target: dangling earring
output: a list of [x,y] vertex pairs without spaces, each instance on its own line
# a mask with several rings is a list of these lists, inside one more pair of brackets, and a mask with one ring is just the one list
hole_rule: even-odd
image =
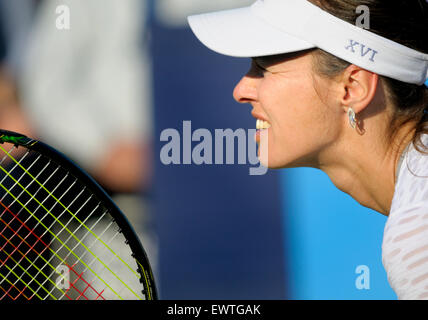
[[353,129],[356,129],[357,124],[356,115],[353,109],[353,108],[349,107],[351,108],[348,108],[348,115],[350,124]]

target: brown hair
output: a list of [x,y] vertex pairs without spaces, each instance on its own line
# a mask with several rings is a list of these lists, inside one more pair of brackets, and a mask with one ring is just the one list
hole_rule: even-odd
[[[308,0],[312,3],[333,15],[352,24],[356,23],[359,15],[356,10],[359,5],[366,5],[370,10],[370,31],[374,33],[424,53],[428,53],[428,44],[426,31],[428,30],[428,3],[424,0],[398,0],[394,1],[376,0]],[[415,132],[412,142],[418,151],[428,154],[428,146],[424,146],[421,139],[423,134],[428,134],[428,116],[424,110],[428,110],[428,88],[424,85],[409,84],[386,77],[380,76],[381,80],[385,86],[387,97],[392,103],[394,108],[390,126],[390,131],[387,138],[392,142],[398,128],[407,123],[412,122],[416,123]],[[315,59],[314,69],[317,74],[333,79],[351,64],[320,49],[316,49],[311,52]]]

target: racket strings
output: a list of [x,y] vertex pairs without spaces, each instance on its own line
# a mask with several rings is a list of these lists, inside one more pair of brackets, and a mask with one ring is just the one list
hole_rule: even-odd
[[[57,203],[61,206],[66,210],[80,223],[83,223],[65,206],[50,192],[45,188],[43,184],[40,183],[37,179],[33,177],[33,175],[20,164],[14,157],[9,154],[8,154],[11,159],[20,167],[38,184],[49,194],[51,195],[54,200],[56,200],[56,205]],[[100,240],[100,242],[104,245],[120,260],[129,268],[131,272],[133,272],[137,277],[138,275],[130,266],[125,263],[121,257],[117,256],[116,254],[113,250],[106,245],[102,240],[98,238],[96,234],[95,234],[88,228],[83,224],[82,224],[84,227],[96,237]],[[4,151],[6,154],[6,152],[1,146],[0,149]],[[30,197],[32,197],[30,193],[26,192],[28,193]]]
[[[45,261],[54,271],[55,272],[56,272],[56,268],[53,267],[50,263],[54,256],[50,256],[52,257],[47,261]],[[51,274],[42,284],[42,286],[49,280],[51,279],[52,273]],[[43,257],[39,254],[34,261],[35,263],[39,258]],[[43,234],[40,236],[43,237],[48,231],[49,230],[45,230]],[[39,270],[36,274],[35,276],[36,276],[43,271]],[[27,284],[29,285],[35,279],[33,279]],[[59,217],[57,218],[61,218],[61,217],[64,212],[64,210]],[[28,254],[28,252],[33,248],[31,248],[24,254]],[[69,220],[66,225],[67,226],[71,221],[72,220]],[[66,177],[67,176],[65,176],[62,181],[64,181]],[[37,292],[41,287],[35,291]],[[52,228],[52,224],[51,226],[48,228]],[[44,250],[48,248],[46,246]],[[70,187],[68,190],[72,187],[70,185]],[[63,195],[64,196],[66,193],[63,194]],[[89,217],[90,216],[86,217],[89,218]],[[44,218],[40,219],[43,220],[43,219]],[[44,202],[46,199],[45,197],[45,199]],[[55,192],[55,189],[54,190]],[[43,201],[42,202],[43,204]]]
[[[7,151],[0,147],[5,153],[0,162],[4,175],[0,181],[0,186],[5,192],[0,199],[1,208],[0,221],[3,226],[1,233],[2,239],[0,263],[0,298],[8,297],[13,299],[21,297],[28,299],[35,297],[42,299],[50,298],[59,299],[66,297],[71,299],[73,289],[75,298],[87,298],[89,291],[94,299],[102,298],[107,293],[122,299],[121,292],[131,292],[134,298],[141,298],[141,293],[128,285],[107,266],[118,260],[130,270],[130,263],[135,265],[135,261],[125,262],[112,248],[112,243],[120,233],[116,224],[111,220],[98,236],[94,231],[107,215],[102,206],[89,192],[77,184],[75,179],[62,169],[48,161],[40,161],[40,154],[28,164],[24,162],[31,159],[27,153],[17,161],[11,154],[14,149]],[[100,275],[104,273],[109,276],[113,275],[120,285],[115,284],[114,290]],[[7,156],[15,162],[9,170],[4,169]],[[57,270],[58,266],[67,267],[69,279]],[[109,252],[111,256],[106,263],[100,260],[100,251],[104,255]],[[63,289],[57,286],[58,279],[68,280]],[[43,166],[34,175],[30,173],[33,167],[39,167]],[[84,219],[77,218],[81,211],[85,211]],[[139,274],[132,270],[131,276],[140,278]],[[12,267],[8,266],[7,261],[14,263]],[[67,197],[72,197],[71,201],[65,201]],[[9,220],[4,220],[7,212]],[[5,290],[3,283],[9,285]],[[95,290],[95,284],[101,288]],[[45,210],[44,216],[39,214]],[[84,253],[75,254],[79,250]],[[20,234],[25,230],[25,236]],[[84,232],[79,237],[75,235]],[[20,214],[25,218],[19,219]],[[92,257],[91,262],[86,258]],[[51,232],[56,228],[57,232]],[[26,265],[22,266],[24,260]],[[59,277],[54,281],[55,276]],[[95,254],[95,249],[99,251]]]
[[[50,276],[46,276],[41,270],[37,268],[39,271],[40,273],[41,271],[46,278],[46,279],[42,284],[38,283],[39,285],[38,289],[34,292],[32,293],[39,297],[41,296],[37,295],[37,291],[41,289],[39,288],[43,288],[46,292],[47,290],[43,287],[48,280],[52,283],[54,284],[51,279],[52,274],[52,272]],[[50,260],[52,260],[53,257],[52,256],[49,261],[44,260],[46,263],[47,264],[52,267],[52,268],[56,273],[56,269],[50,264]],[[52,296],[53,289],[47,294],[56,299],[54,296]],[[25,285],[29,286],[31,284],[31,280],[30,282]],[[67,292],[62,291],[63,292],[63,296],[68,294],[65,293]],[[43,258],[44,257],[39,255],[38,257],[42,257],[43,260]],[[34,280],[35,280],[33,276],[32,282]],[[25,256],[25,255],[23,257],[27,258]],[[75,283],[71,284],[74,285],[74,284]],[[15,282],[14,285],[16,284]],[[45,298],[46,300],[46,297]]]
[[[100,221],[104,218],[105,214],[105,213],[99,217],[92,226],[93,229],[98,223]],[[80,295],[79,296],[77,299],[77,301],[80,297],[87,298],[84,294]],[[64,261],[65,260],[69,257],[70,253],[69,253],[64,257]],[[64,297],[68,293],[64,292],[63,291],[63,295],[60,298],[60,299]],[[84,240],[89,233],[85,233],[87,234],[80,239],[83,240]],[[76,278],[72,285],[75,286],[75,284],[79,278]],[[86,252],[79,258],[83,259],[87,252]],[[72,249],[73,250],[75,250],[77,246],[76,244]],[[74,274],[75,272],[75,270],[73,269],[69,271],[73,271]],[[82,272],[84,272],[88,269],[86,269]],[[100,297],[103,299],[104,299],[101,295]],[[86,291],[86,289],[82,291]],[[89,219],[89,215],[88,218],[86,219]],[[92,282],[93,281],[89,282],[92,283]],[[52,291],[54,290],[53,288]],[[68,238],[67,240],[69,240]],[[86,223],[86,220],[85,221]],[[71,286],[71,283],[70,284]]]
[[[11,213],[13,217],[0,233],[3,235],[5,230],[9,225],[11,223],[16,219],[20,222],[20,225],[17,230],[12,230],[13,234],[14,232],[14,237],[25,225],[26,227],[29,219],[30,219],[30,215],[24,222],[21,221],[17,218],[23,209],[23,207],[21,207],[16,214],[13,214],[13,212],[9,212]],[[4,199],[5,195],[0,199],[0,204],[5,208],[0,216],[0,218],[8,209],[8,207],[3,204]],[[31,232],[24,237],[24,240],[28,238],[31,234]],[[48,179],[47,181],[51,178],[56,171],[55,170]],[[37,195],[41,188],[40,188],[36,191],[35,196]],[[43,172],[46,167],[46,165],[39,174],[39,175]],[[21,196],[24,191],[22,190],[20,194],[17,198]],[[14,199],[12,203],[9,206],[13,205],[16,200]],[[30,200],[28,200],[25,204],[25,206],[27,206]],[[46,231],[40,236],[43,237],[44,235],[47,231]],[[39,223],[38,223],[33,227],[37,227]],[[18,180],[18,181],[22,178],[22,174],[21,176]],[[46,198],[41,202],[43,203],[46,199]],[[28,185],[27,188],[29,187]]]
[[[19,248],[14,247],[14,251],[18,251],[17,250],[22,254],[22,257],[19,262],[15,264],[15,267],[21,267],[19,264],[20,261],[25,258],[28,260],[29,259],[25,256],[27,255],[29,251],[33,249],[34,245],[32,246],[30,246],[29,250],[24,254],[17,249]],[[40,283],[33,277],[29,283],[25,283],[27,287],[31,284],[32,281],[36,281],[39,285],[39,289],[43,287],[43,285],[40,286]],[[29,237],[28,236],[32,234],[32,232],[29,232],[25,238],[23,239],[19,245],[23,244],[21,243],[25,243],[29,244],[24,240]],[[17,281],[19,280],[22,281],[22,276],[17,276],[17,280],[12,284],[15,286]],[[23,224],[21,220],[21,225],[18,230],[19,231],[22,226],[26,226],[25,222],[29,221],[28,220],[28,217],[27,219]],[[49,177],[45,182],[46,183],[58,169],[58,167]],[[39,269],[36,267],[38,270],[36,276],[40,273],[41,273],[46,276],[43,272],[43,271]],[[36,260],[41,257],[43,258],[43,257],[39,252],[38,255],[35,260]],[[8,277],[13,270],[10,270],[8,275],[5,276]],[[42,238],[47,231],[47,230],[41,235]],[[27,269],[25,270],[23,269],[25,273],[29,274],[28,273]],[[13,231],[15,236],[18,233],[14,231]],[[46,245],[45,248],[42,250],[46,250],[48,248]],[[34,265],[34,262],[32,262],[30,266]],[[22,212],[22,208],[21,208],[18,213],[18,215],[21,210]],[[44,283],[48,280],[50,280],[50,278],[47,278],[47,279]],[[41,169],[43,170],[39,173],[42,173],[44,169]],[[43,203],[47,198],[41,202]],[[14,220],[16,217],[16,215],[14,215]],[[65,177],[64,177],[62,181],[64,181]],[[9,243],[10,243],[10,241],[6,241]],[[37,294],[37,291],[34,293]],[[38,191],[41,189],[40,187]],[[43,167],[46,168],[46,167],[47,166]]]
[[[81,274],[83,274],[88,268],[90,266],[97,260],[93,259],[92,260],[92,261],[88,263],[88,266],[81,271]],[[109,243],[113,242],[116,238],[117,235],[119,235],[119,232],[116,232],[115,235],[112,236],[108,242]],[[92,278],[88,279],[89,283],[90,284],[92,284],[96,279],[94,275]],[[110,224],[109,226],[105,228],[105,232],[106,231],[110,229]],[[108,264],[110,263],[114,260],[114,256],[113,258],[111,258]],[[102,273],[102,272],[107,269],[104,268],[101,272],[98,272],[98,274]],[[83,252],[82,259],[86,254],[88,252],[85,252],[84,254]],[[95,240],[90,247],[92,247],[96,242]],[[75,270],[71,270],[76,274],[77,275],[76,271]],[[105,298],[103,296],[99,296],[103,299]],[[80,297],[80,296],[76,299],[78,300]],[[99,222],[100,220],[96,221]],[[119,293],[117,294],[120,294],[120,290]],[[86,298],[85,296],[82,297]],[[88,283],[88,282],[86,282],[84,283]],[[88,284],[87,288],[89,286]]]
[[[0,199],[0,203],[4,209],[0,216],[0,220],[5,226],[1,232],[1,235],[6,241],[2,247],[0,247],[0,251],[3,251],[7,256],[7,258],[13,258],[6,252],[5,252],[4,248],[7,244],[11,244],[14,249],[12,252],[12,255],[16,251],[21,252],[18,248],[23,242],[23,241],[16,247],[11,243],[10,239],[17,235],[18,233],[25,224],[22,223],[20,227],[16,230],[10,227],[10,223],[11,223],[16,219],[16,215],[13,215],[13,218],[7,223],[1,218],[9,208],[3,204],[4,199],[6,194]],[[4,237],[5,231],[8,227],[11,230],[13,234],[11,238]],[[7,156],[6,154],[0,162],[0,165],[4,163]],[[28,152],[19,160],[22,161],[30,153]],[[10,275],[10,273],[14,273],[12,268],[6,276],[7,279]],[[35,164],[40,157],[38,157],[29,168],[31,168],[33,164]],[[17,264],[15,260],[15,267],[19,265],[19,262],[24,258],[21,258]],[[21,181],[24,175],[22,174],[17,181]],[[18,164],[15,164],[11,171],[15,170]],[[15,288],[17,280],[11,285]],[[6,178],[6,175],[0,182],[3,183]],[[18,215],[22,211],[22,207],[18,212]],[[14,145],[9,152],[15,149]],[[26,237],[27,238],[31,235],[31,231]],[[13,189],[16,185],[16,182],[12,187]],[[34,245],[29,249],[29,250],[33,249]],[[6,290],[4,294],[9,294]],[[1,261],[2,265],[6,262],[2,262]],[[22,191],[19,196],[24,192]]]

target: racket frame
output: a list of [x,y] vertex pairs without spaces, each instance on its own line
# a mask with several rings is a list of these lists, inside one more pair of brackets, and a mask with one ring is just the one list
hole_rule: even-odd
[[138,270],[136,270],[140,275],[140,281],[144,288],[143,293],[148,300],[157,300],[158,296],[152,269],[146,253],[138,236],[127,218],[103,188],[84,170],[80,166],[70,159],[64,154],[54,148],[43,142],[38,140],[32,139],[22,134],[7,130],[0,129],[0,144],[7,143],[14,144],[17,148],[21,146],[39,153],[47,157],[68,171],[91,191],[98,200],[102,202],[104,207],[108,210],[113,219],[118,226],[132,252],[132,257],[137,261]]

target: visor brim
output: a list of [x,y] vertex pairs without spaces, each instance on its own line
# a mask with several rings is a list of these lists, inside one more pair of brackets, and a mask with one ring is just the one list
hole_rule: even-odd
[[284,32],[270,25],[252,13],[251,7],[242,8],[190,16],[188,20],[190,27],[198,39],[211,50],[224,55],[236,57],[256,57],[273,55],[300,51],[316,47],[313,44],[306,42]]

